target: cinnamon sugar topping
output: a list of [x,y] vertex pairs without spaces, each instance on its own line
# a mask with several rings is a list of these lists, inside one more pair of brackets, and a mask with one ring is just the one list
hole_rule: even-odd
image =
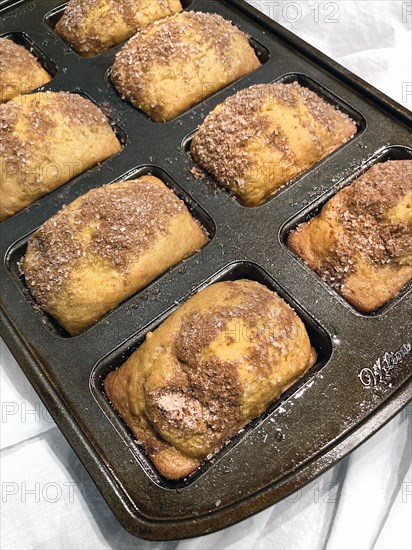
[[[211,306],[206,312],[195,311],[184,316],[174,343],[176,358],[183,373],[176,380],[176,387],[168,386],[150,394],[150,405],[159,410],[163,421],[173,428],[178,428],[187,433],[201,433],[205,440],[212,442],[229,433],[242,415],[243,397],[244,389],[237,370],[240,364],[246,357],[239,356],[236,361],[225,360],[209,350],[210,344],[216,340],[226,344],[248,342],[246,358],[250,368],[255,374],[256,380],[264,378],[273,367],[273,354],[269,357],[269,349],[276,350],[284,356],[297,333],[296,314],[276,295],[258,283],[250,283],[249,293],[239,294],[239,282],[225,282],[226,286],[232,286],[232,292],[229,296],[227,308]],[[241,321],[246,324],[247,330],[228,329],[228,323]],[[266,319],[266,326],[262,326],[262,319]],[[259,325],[258,331],[253,329]]]
[[[209,114],[200,128],[192,143],[191,151],[196,161],[213,175],[219,183],[233,190],[243,191],[247,182],[259,178],[254,172],[262,170],[262,166],[256,166],[255,148],[272,150],[276,150],[282,154],[282,165],[297,165],[296,153],[290,146],[288,134],[280,125],[276,125],[276,112],[271,113],[273,106],[280,105],[295,110],[295,124],[301,124],[309,130],[314,145],[320,150],[319,157],[323,154],[319,145],[319,140],[312,124],[302,122],[298,109],[300,101],[307,109],[311,120],[317,121],[331,136],[336,132],[338,123],[354,128],[354,123],[348,116],[326,102],[312,91],[295,82],[290,84],[263,84],[252,86],[239,92],[225,100],[216,110]],[[272,133],[268,130],[275,124],[276,128]]]
[[[111,73],[113,83],[123,99],[127,99],[135,106],[142,109],[157,120],[162,119],[163,111],[167,106],[162,103],[162,88],[170,86],[169,81],[179,82],[178,86],[187,86],[186,92],[189,96],[192,91],[194,78],[203,83],[211,58],[221,71],[227,73],[227,82],[222,82],[222,87],[235,79],[242,74],[241,58],[237,59],[237,55],[234,49],[234,35],[243,41],[245,50],[255,59],[254,53],[248,42],[246,35],[230,22],[216,14],[189,11],[180,13],[154,23],[131,38],[117,55]],[[206,81],[200,91],[199,101],[214,91],[217,82],[210,82],[211,92]],[[154,85],[157,78],[160,83],[158,91]],[[182,88],[181,93],[186,93]]]
[[68,5],[62,18],[57,25],[57,31],[74,46],[77,51],[83,55],[90,56],[99,54],[136,33],[142,25],[146,25],[156,19],[172,15],[181,9],[180,4],[175,1],[167,0],[71,0]]
[[45,308],[50,297],[50,293],[61,293],[73,270],[73,263],[90,262],[93,258],[109,262],[114,268],[127,272],[129,268],[129,262],[136,258],[137,251],[147,249],[157,234],[167,232],[169,219],[183,210],[185,206],[170,189],[153,183],[142,177],[141,179],[95,189],[65,208],[45,223],[30,240],[29,247],[31,254],[30,268],[25,274],[27,283],[39,304]]
[[399,203],[407,193],[412,191],[412,161],[404,161],[390,161],[376,164],[350,185],[341,191],[329,201],[329,208],[333,207],[337,223],[344,229],[336,233],[336,240],[334,249],[328,252],[328,257],[319,270],[321,277],[332,286],[338,289],[344,284],[345,280],[356,268],[357,258],[361,258],[376,266],[399,265],[412,252],[412,215],[401,220],[391,220],[387,215],[388,211]]
[[31,52],[21,45],[5,37],[0,37],[0,76],[7,71],[13,71],[17,67],[21,68],[25,67],[27,71],[42,68],[40,64]]
[[112,74],[115,79],[122,78],[121,68],[128,67],[137,69],[143,73],[148,71],[155,64],[167,65],[176,60],[180,60],[190,57],[191,61],[197,58],[201,59],[204,55],[205,47],[215,48],[219,56],[225,63],[230,65],[231,59],[228,53],[232,34],[244,35],[238,28],[218,14],[197,12],[184,12],[162,20],[154,22],[152,26],[137,33],[116,56],[116,62],[113,68]]
[[[77,94],[64,92],[43,92],[38,94],[16,99],[0,106],[0,153],[3,163],[5,174],[16,174],[20,183],[35,193],[42,188],[42,167],[55,166],[50,147],[44,147],[39,151],[39,143],[52,137],[58,126],[56,113],[65,120],[69,119],[71,124],[93,127],[109,127],[106,117],[96,105],[87,99]],[[18,132],[16,126],[18,122],[27,130],[23,132]]]

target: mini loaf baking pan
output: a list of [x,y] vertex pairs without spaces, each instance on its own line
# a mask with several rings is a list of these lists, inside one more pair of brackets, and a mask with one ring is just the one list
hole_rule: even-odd
[[[122,141],[122,152],[80,175],[1,224],[1,335],[123,526],[135,536],[153,540],[179,539],[209,533],[244,519],[287,496],[337,462],[394,416],[411,398],[412,345],[411,340],[411,283],[381,309],[369,315],[360,314],[287,248],[288,234],[301,223],[313,218],[330,198],[377,162],[412,158],[411,113],[242,1],[184,1],[184,9],[218,13],[246,32],[262,66],[169,122],[157,124],[120,97],[110,82],[110,68],[122,44],[92,58],[81,57],[53,30],[66,6],[59,0],[0,1],[0,36],[7,36],[30,49],[54,78],[41,90],[78,92],[89,98],[105,112]],[[104,393],[105,376],[118,367],[141,345],[147,333],[155,328],[193,294],[217,281],[244,279],[256,280],[280,295],[301,317],[319,357],[316,364],[260,417],[254,420],[188,478],[177,481],[166,480],[158,473]],[[70,336],[50,317],[39,309],[32,299],[19,268],[31,234],[57,211],[94,187],[139,177],[145,173],[157,176],[178,195],[209,234],[209,244],[143,288],[75,338]],[[261,206],[247,207],[215,183],[212,178],[195,170],[188,148],[196,130],[211,110],[226,98],[252,84],[298,81],[349,115],[357,124],[357,133],[351,140],[268,198]]]

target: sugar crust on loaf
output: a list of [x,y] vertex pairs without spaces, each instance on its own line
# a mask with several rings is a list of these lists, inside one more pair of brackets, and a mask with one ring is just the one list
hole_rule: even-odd
[[198,165],[212,175],[216,182],[238,197],[245,206],[258,206],[281,187],[331,153],[357,133],[356,124],[350,117],[327,102],[310,89],[293,82],[289,84],[278,83],[253,85],[228,98],[210,113],[198,130],[191,144],[191,154]]
[[197,12],[183,12],[171,17],[154,23],[135,35],[116,56],[111,72],[111,80],[121,96],[143,111],[155,121],[160,122],[171,120],[224,87],[259,67],[260,63],[245,34],[229,21],[216,14]]
[[19,96],[0,106],[0,193],[1,197],[0,210],[0,222],[6,219],[90,168],[121,151],[121,145],[105,115],[94,103],[78,94],[63,92],[39,92],[23,96]]
[[30,239],[22,267],[26,283],[38,305],[57,320],[72,335],[79,334],[123,301],[161,274],[206,244],[208,239],[204,230],[192,217],[184,203],[160,179],[150,176],[143,176],[137,180],[115,183],[94,189],[78,198],[47,221]]
[[316,361],[316,356],[303,323],[293,310],[276,294],[255,281],[239,280],[213,284],[195,295],[182,305],[152,333],[148,333],[145,341],[119,369],[109,374],[104,383],[106,394],[145,450],[160,474],[170,479],[179,479],[192,473],[207,459],[219,450],[224,443],[250,421],[263,413],[271,403],[307,371]]
[[0,37],[0,104],[8,101],[14,97],[26,93],[46,84],[52,79],[51,75],[43,68],[35,56],[27,49],[22,45],[17,44],[12,40],[5,37]]
[[96,56],[129,38],[139,30],[145,27],[154,21],[180,12],[182,8],[180,0],[70,0],[62,17],[56,25],[56,32],[60,35],[80,54],[86,57]]
[[370,313],[381,307],[397,294],[412,278],[412,160],[400,160],[377,163],[328,201],[317,216],[299,226],[289,235],[288,242],[290,248],[298,255],[332,287],[361,312]]

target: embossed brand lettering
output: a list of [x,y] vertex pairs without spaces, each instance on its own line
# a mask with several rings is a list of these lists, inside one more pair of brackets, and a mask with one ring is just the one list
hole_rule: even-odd
[[405,343],[397,352],[386,352],[383,357],[377,359],[372,368],[365,368],[361,370],[358,376],[363,385],[368,388],[374,388],[380,384],[385,377],[390,377],[392,371],[411,351],[412,347],[411,343]]

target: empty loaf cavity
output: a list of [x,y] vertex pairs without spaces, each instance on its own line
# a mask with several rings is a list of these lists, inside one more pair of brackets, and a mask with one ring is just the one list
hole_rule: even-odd
[[204,231],[191,216],[184,203],[156,177],[144,176],[139,179],[108,185],[95,189],[80,197],[59,212],[44,224],[30,239],[22,267],[27,285],[39,306],[53,317],[72,335],[78,334],[137,291],[161,274],[206,244],[207,238]]
[[80,54],[86,57],[90,57],[102,53],[125,40],[154,21],[179,12],[183,9],[179,0],[71,0],[67,6],[62,17],[56,25],[56,32],[63,38]]
[[228,98],[211,112],[200,127],[191,144],[191,153],[196,162],[213,176],[218,184],[226,188],[235,195],[247,206],[257,206],[283,185],[324,158],[356,134],[356,124],[347,116],[308,89],[295,82],[290,84],[261,84],[247,88]]
[[107,396],[133,432],[161,474],[170,479],[180,479],[196,470],[200,464],[250,421],[263,413],[269,405],[308,370],[316,362],[316,356],[303,323],[293,310],[276,294],[257,282],[246,280],[213,284],[190,299],[180,307],[152,333],[148,333],[145,341],[131,357],[117,370],[109,374],[104,385]]
[[34,55],[23,46],[15,43],[10,39],[4,37],[0,39],[0,103],[4,103],[14,97],[31,91],[49,82],[52,78],[49,74],[40,64]]
[[88,169],[119,152],[121,146],[108,121],[100,109],[90,101],[78,95],[64,92],[41,92],[34,94],[17,97],[0,106],[0,220],[2,221],[16,213]]
[[260,64],[253,49],[249,44],[247,36],[231,23],[216,14],[196,12],[184,12],[153,24],[133,37],[117,55],[111,71],[112,82],[122,97],[144,112],[154,120],[158,122],[170,120],[229,84],[256,69]]
[[340,191],[326,203],[318,216],[303,224],[290,234],[288,241],[289,247],[298,255],[329,284],[361,312],[369,313],[382,306],[399,292],[412,279],[412,160],[399,160],[376,164],[350,185]]

